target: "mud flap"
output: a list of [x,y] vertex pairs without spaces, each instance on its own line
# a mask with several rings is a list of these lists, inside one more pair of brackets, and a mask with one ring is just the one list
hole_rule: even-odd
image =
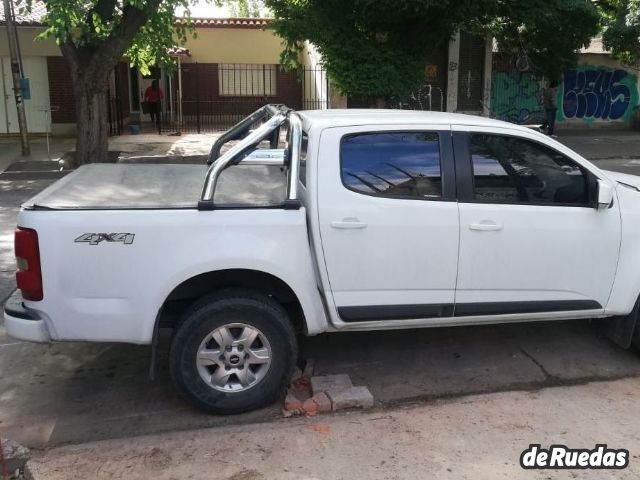
[[600,330],[606,337],[617,345],[625,349],[629,349],[632,345],[634,338],[634,334],[636,331],[636,325],[638,317],[638,312],[640,305],[640,297],[636,302],[631,313],[625,316],[619,316],[608,319],[601,320],[600,325]]
[[159,328],[160,318],[162,314],[164,306],[160,308],[160,309],[157,315],[152,336],[151,347],[150,363],[149,368],[149,380],[154,382],[156,372],[157,350],[159,342]]

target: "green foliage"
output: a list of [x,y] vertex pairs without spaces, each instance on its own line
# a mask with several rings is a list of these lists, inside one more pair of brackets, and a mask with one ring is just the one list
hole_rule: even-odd
[[[152,65],[161,62],[170,67],[175,61],[167,55],[167,48],[176,45],[184,44],[188,33],[193,30],[190,24],[189,7],[194,0],[44,0],[48,12],[42,21],[47,28],[39,35],[40,39],[53,37],[62,48],[63,53],[68,60],[81,66],[89,64],[92,56],[103,54],[102,61],[117,62],[122,55],[126,56],[130,63],[146,74]],[[179,6],[184,9],[184,20],[176,28],[174,13]],[[30,9],[32,0],[26,0],[25,9]]]
[[589,44],[591,40],[598,32],[599,15],[597,10],[590,0],[512,0],[508,2],[496,2],[495,8],[486,19],[489,31],[497,41],[500,50],[518,56],[525,55],[529,60],[533,73],[550,78],[558,79],[566,68],[574,66],[577,61],[577,50]]
[[229,0],[225,2],[228,6],[230,10],[232,17],[239,17],[258,18],[261,16],[260,7],[260,2],[257,0]]
[[636,65],[640,64],[640,0],[600,0],[597,4],[601,14],[603,35],[603,42],[606,48],[611,49],[613,56],[630,65]]
[[[131,64],[137,66],[143,75],[149,74],[149,66],[161,63],[166,69],[171,70],[176,66],[175,58],[167,56],[167,48],[177,45],[184,45],[190,30],[195,31],[190,22],[188,3],[184,1],[175,1],[171,2],[163,1],[154,13],[150,16],[148,21],[138,32],[125,53]],[[176,26],[174,12],[177,5],[185,7],[185,20]]]
[[443,47],[458,29],[481,35],[491,35],[496,38],[501,49],[517,56],[526,56],[531,66],[539,75],[554,76],[576,61],[576,50],[586,44],[597,31],[598,21],[597,11],[589,0],[265,0],[266,5],[273,11],[276,19],[271,26],[286,42],[281,62],[290,67],[297,65],[305,40],[312,42],[323,56],[325,66],[334,86],[344,94],[374,98],[401,99],[410,94],[423,80],[425,61]]
[[282,62],[289,67],[295,66],[304,41],[310,40],[323,56],[325,67],[335,87],[347,95],[387,99],[404,97],[421,83],[425,59],[447,42],[466,12],[474,9],[477,2],[469,0],[457,1],[401,0],[266,0],[266,4],[273,12],[276,19],[270,26],[285,40],[285,50],[282,56]]

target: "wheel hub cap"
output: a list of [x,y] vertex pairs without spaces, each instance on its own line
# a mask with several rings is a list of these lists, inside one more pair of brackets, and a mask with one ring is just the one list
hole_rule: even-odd
[[237,366],[241,364],[241,357],[236,354],[232,354],[234,355],[229,355],[225,356],[226,363],[230,366]]
[[209,333],[203,340],[198,349],[196,361],[198,372],[205,383],[214,389],[229,392],[240,392],[252,387],[264,378],[271,363],[271,349],[267,339],[260,330],[252,326],[240,323],[231,323],[218,328]]

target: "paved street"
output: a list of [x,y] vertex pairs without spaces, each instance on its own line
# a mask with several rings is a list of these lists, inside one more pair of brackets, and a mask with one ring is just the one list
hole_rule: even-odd
[[[241,471],[236,456],[220,467],[228,479],[288,478],[274,469],[284,465],[277,453],[260,455],[260,445],[269,444],[269,452],[290,448],[291,474],[298,465],[295,454],[317,438],[312,451],[344,465],[352,455],[360,455],[358,438],[384,438],[384,431],[398,432],[397,445],[409,444],[417,438],[440,459],[420,468],[433,475],[447,471],[447,449],[474,451],[476,456],[459,456],[455,467],[472,478],[475,460],[486,458],[492,466],[506,462],[501,474],[510,479],[514,461],[530,441],[565,440],[580,448],[607,441],[621,448],[639,447],[635,428],[616,429],[631,409],[626,404],[640,392],[640,359],[636,353],[620,350],[603,338],[586,322],[560,322],[496,326],[464,327],[428,330],[325,335],[301,340],[303,357],[315,359],[317,374],[349,373],[355,385],[367,385],[375,397],[378,410],[371,414],[320,418],[318,422],[299,420],[280,421],[261,426],[248,455],[260,468],[247,464],[246,469],[260,473],[232,476]],[[203,415],[179,399],[170,384],[165,358],[162,353],[156,382],[147,380],[149,347],[111,344],[74,344],[36,345],[12,340],[5,335],[0,320],[0,434],[36,448],[213,427],[218,429],[188,434],[198,463],[227,453],[207,442],[217,434],[237,442],[251,433],[243,424],[273,421],[281,416],[278,405],[245,415],[222,417]],[[20,203],[53,181],[37,173],[20,176],[0,175],[0,294],[3,299],[13,290],[13,228]],[[176,435],[141,439],[138,449],[127,457],[125,444],[113,443],[67,448],[46,459],[61,474],[72,461],[79,461],[78,478],[92,478],[77,458],[78,452],[95,454],[108,446],[114,471],[106,472],[116,478],[118,469],[137,464],[172,465],[189,455],[183,446],[170,453],[152,448],[157,442],[184,443]],[[593,135],[575,134],[559,138],[604,168],[640,174],[640,135],[623,132],[604,134]],[[382,463],[365,478],[410,478],[391,475],[388,469],[418,462],[415,450],[397,452],[385,441],[376,451]],[[580,426],[594,404],[598,408],[586,423],[604,422],[612,427],[590,430],[587,425],[572,431],[568,421]],[[340,478],[318,473],[321,465],[312,460],[299,471],[310,478]],[[165,471],[156,478],[188,478],[188,470]],[[493,392],[513,392],[442,401],[438,399]],[[313,430],[317,422],[331,425],[329,435]],[[500,459],[487,450],[498,441],[501,446]],[[494,421],[505,425],[501,433],[489,432]],[[338,446],[330,453],[331,447],[337,442],[352,442],[351,450]],[[537,421],[528,420],[530,410],[546,416]],[[408,408],[409,404],[424,400],[436,403]],[[519,427],[507,428],[517,416]],[[514,440],[512,451],[501,447]],[[417,434],[434,428],[433,435]],[[362,427],[369,424],[382,425],[373,429]],[[435,435],[442,435],[442,442],[434,442]],[[417,426],[408,427],[417,416]],[[353,417],[356,427],[348,429]],[[57,478],[52,472],[44,478]]]
[[579,153],[589,160],[599,161],[606,160],[634,159],[640,159],[640,132],[628,130],[614,129],[583,129],[579,130],[560,130],[556,139]]
[[[640,383],[636,378],[611,382],[601,382],[567,388],[560,387],[528,392],[518,391],[439,400],[434,402],[401,408],[283,420],[266,424],[243,425],[92,443],[53,449],[30,463],[35,480],[82,480],[91,478],[140,480],[152,478],[158,480],[189,479],[198,480],[386,480],[459,479],[473,480],[554,479],[616,480],[637,479],[640,475],[638,431],[639,423],[634,413],[640,393]],[[520,454],[531,444],[553,442],[573,447],[593,448],[596,443],[607,443],[612,448],[626,448],[631,450],[630,466],[624,470],[555,470],[523,471],[519,465]]]
[[[317,373],[349,373],[355,385],[367,385],[380,406],[463,394],[539,388],[545,386],[581,384],[592,380],[621,378],[640,375],[640,361],[635,353],[622,351],[600,337],[584,322],[557,323],[394,332],[327,335],[304,341],[303,354],[315,359]],[[108,345],[58,344],[50,346],[32,345],[4,339],[0,348],[0,361],[3,373],[0,384],[0,427],[4,435],[33,447],[40,447],[177,430],[270,420],[279,416],[279,405],[245,415],[222,417],[201,414],[178,398],[171,385],[163,355],[157,381],[149,382],[147,378],[149,348],[126,345]]]

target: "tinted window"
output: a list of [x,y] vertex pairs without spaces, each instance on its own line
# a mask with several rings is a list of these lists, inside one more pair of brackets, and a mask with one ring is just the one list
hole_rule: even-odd
[[380,196],[422,198],[440,198],[442,194],[438,137],[436,133],[415,132],[389,133],[371,133],[348,136],[343,141],[341,147],[341,172],[343,184],[348,188],[357,192]]
[[300,158],[299,171],[299,179],[302,184],[306,186],[306,160],[308,144],[308,135],[304,131],[301,140]]
[[470,134],[470,144],[474,175],[474,196],[477,200],[519,203],[523,202],[549,204],[565,204],[588,205],[588,177],[586,172],[578,165],[558,152],[537,143],[513,137],[482,134]]

